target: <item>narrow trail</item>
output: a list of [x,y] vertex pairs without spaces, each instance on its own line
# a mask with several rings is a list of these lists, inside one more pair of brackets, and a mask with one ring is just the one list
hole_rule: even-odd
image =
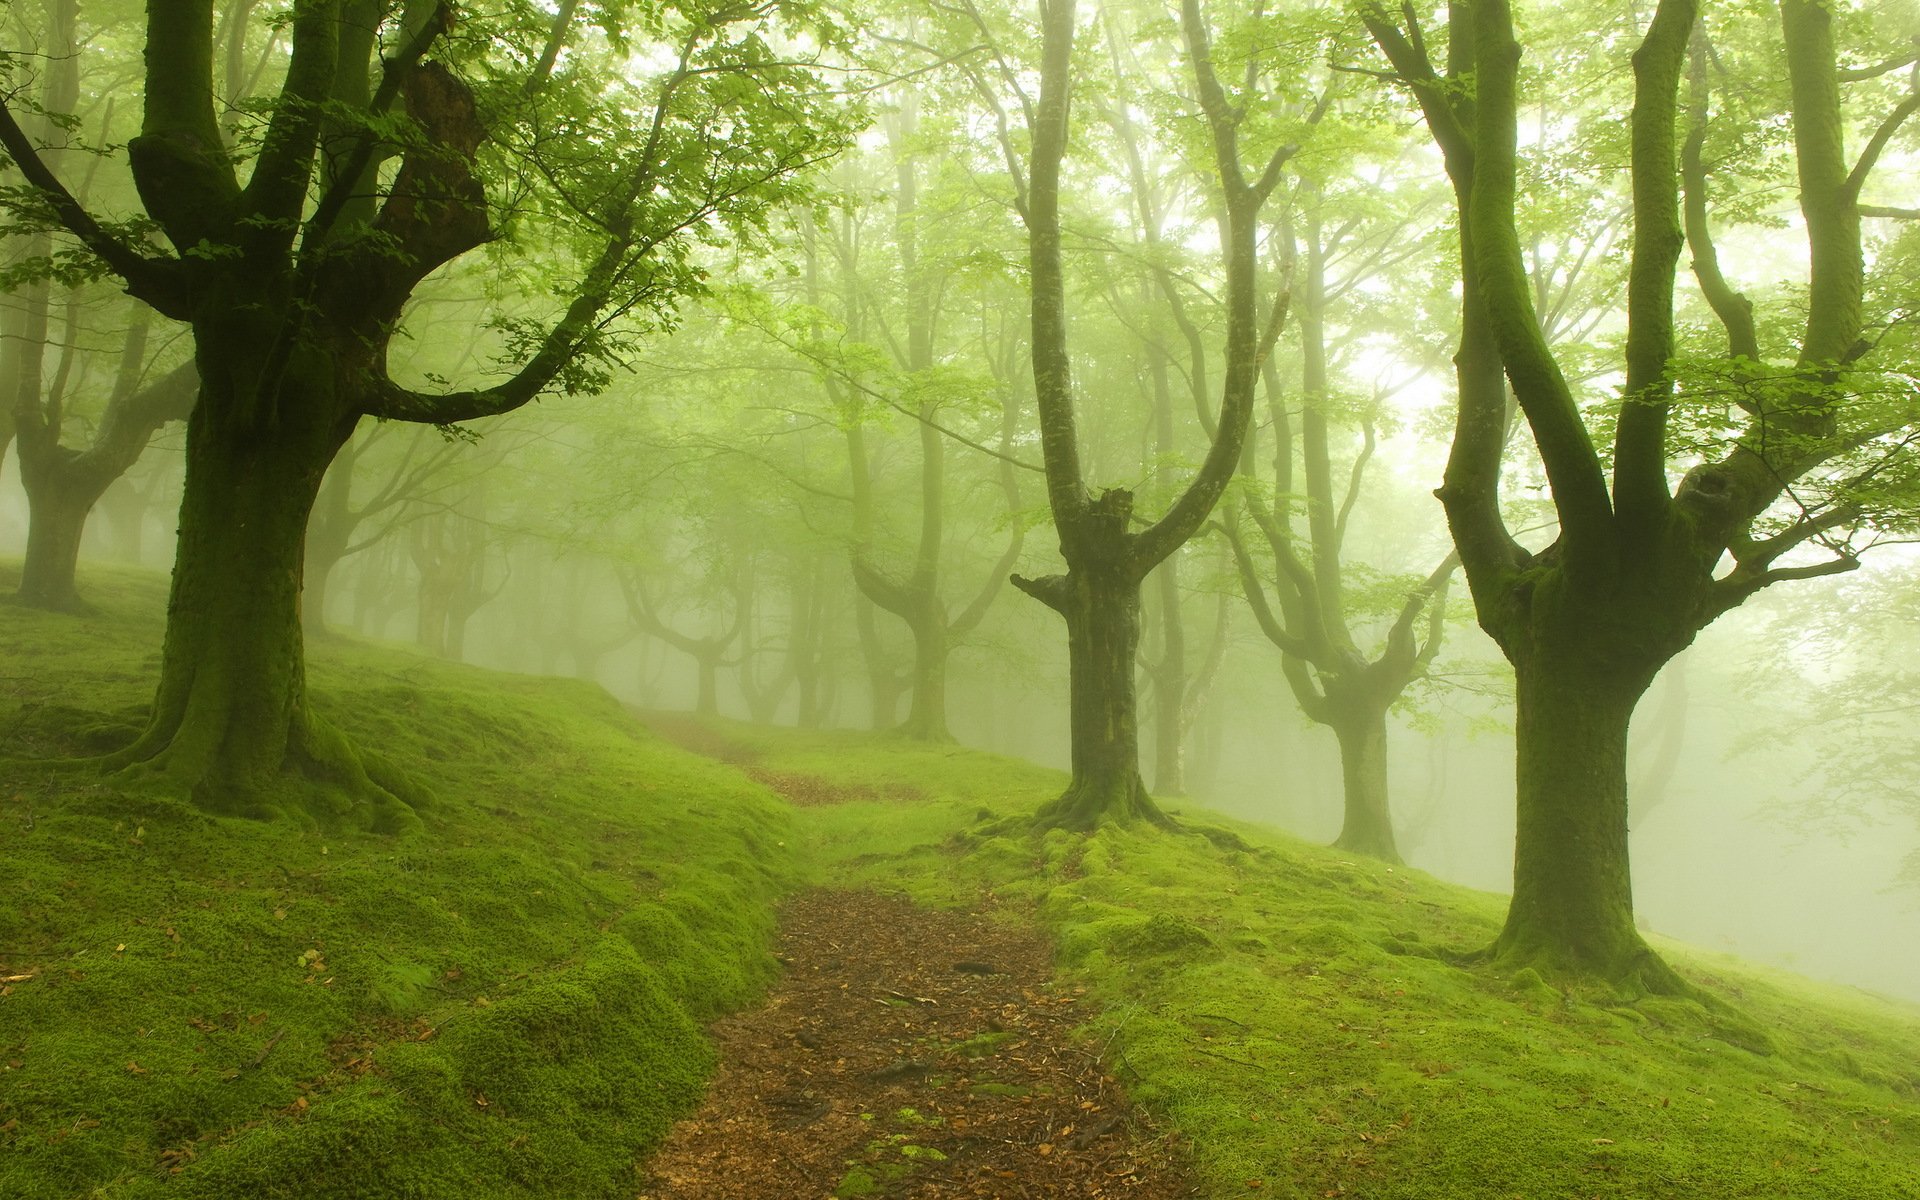
[[1127,1197],[1148,1200],[1192,1195],[1169,1144],[1143,1132],[1099,1064],[1095,1047],[1070,1035],[1086,1018],[1080,996],[1054,982],[1050,948],[1040,935],[977,914],[931,910],[873,892],[818,890],[792,897],[783,910],[780,955],[787,971],[763,1008],[723,1018],[712,1029],[722,1062],[700,1111],[676,1126],[647,1169],[640,1200],[823,1200],[834,1197],[941,1198]]

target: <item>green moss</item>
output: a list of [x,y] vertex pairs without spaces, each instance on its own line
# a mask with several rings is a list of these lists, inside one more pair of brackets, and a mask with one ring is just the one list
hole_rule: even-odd
[[[396,840],[302,824],[221,817],[127,779],[18,761],[0,764],[0,975],[31,974],[0,1001],[0,1194],[9,1197],[288,1197],[631,1196],[635,1162],[699,1096],[712,1057],[698,1024],[721,1007],[749,1002],[771,976],[771,903],[796,880],[789,815],[733,771],[684,754],[647,735],[602,691],[576,682],[503,676],[339,641],[317,648],[311,668],[318,708],[350,737],[434,793],[422,836]],[[100,615],[83,619],[0,605],[0,648],[15,684],[0,699],[0,754],[87,753],[100,728],[125,727],[151,694],[165,581],[103,570],[85,580]]]
[[969,1085],[969,1091],[981,1095],[1005,1097],[1022,1097],[1030,1094],[1030,1088],[994,1081],[978,1081]]
[[[801,760],[829,778],[918,780],[924,803],[804,809],[800,834],[824,877],[870,881],[935,904],[969,905],[990,893],[1004,917],[1023,912],[1055,933],[1061,963],[1101,1006],[1086,1043],[1105,1052],[1107,1069],[1185,1140],[1208,1195],[1248,1195],[1247,1180],[1263,1180],[1262,1195],[1360,1195],[1376,1200],[1483,1200],[1566,1195],[1621,1200],[1660,1195],[1846,1200],[1912,1194],[1920,1158],[1920,1012],[1664,942],[1659,951],[1699,988],[1704,999],[1624,1001],[1608,988],[1549,983],[1534,973],[1455,965],[1450,958],[1488,944],[1498,930],[1505,898],[1443,884],[1414,871],[1363,862],[1253,826],[1232,825],[1235,839],[1169,836],[1143,829],[1104,827],[1089,836],[1010,837],[999,822],[1058,794],[1059,776],[1035,769],[1022,774],[996,759],[947,752],[936,776],[923,753],[842,734],[828,740],[771,731],[753,734],[764,766],[785,771]],[[1019,1094],[1006,1084],[984,1079],[969,1086],[986,1094]]]

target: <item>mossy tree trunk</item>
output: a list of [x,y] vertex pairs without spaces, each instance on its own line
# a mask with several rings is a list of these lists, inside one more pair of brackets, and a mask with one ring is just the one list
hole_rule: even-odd
[[1136,660],[1141,634],[1141,580],[1124,538],[1131,498],[1126,492],[1110,491],[1101,498],[1110,519],[1107,562],[1035,581],[1015,576],[1014,584],[1063,616],[1067,630],[1069,657],[1071,782],[1064,793],[1041,808],[1037,819],[1041,826],[1089,830],[1105,819],[1124,821],[1142,819],[1165,826],[1173,824],[1149,796],[1139,770],[1136,686]]
[[1354,689],[1352,696],[1342,696],[1331,686],[1328,694],[1329,723],[1339,742],[1343,785],[1343,824],[1334,846],[1394,864],[1402,861],[1396,845],[1389,797],[1387,715],[1394,698],[1363,687]]
[[1513,895],[1505,924],[1492,949],[1497,960],[1550,972],[1587,974],[1666,991],[1675,987],[1671,974],[1648,948],[1634,923],[1628,838],[1626,757],[1628,725],[1642,686],[1607,671],[1604,677],[1549,659],[1517,671],[1517,817]]
[[[394,830],[413,823],[411,812],[389,787],[376,783],[364,760],[311,709],[307,696],[300,616],[303,532],[327,465],[359,417],[341,401],[333,355],[300,354],[283,379],[277,411],[269,418],[251,387],[262,368],[259,337],[218,337],[203,329],[199,344],[205,371],[199,402],[188,422],[187,471],[160,679],[148,728],[115,761],[172,781],[215,811],[264,812],[285,802],[321,806],[367,827]],[[287,783],[290,774],[322,786],[315,790],[297,790]],[[261,436],[269,419],[275,436]]]
[[[1864,277],[1858,196],[1882,149],[1920,106],[1920,89],[1897,101],[1857,156],[1847,155],[1831,9],[1812,0],[1784,0],[1779,8],[1791,97],[1788,110],[1811,273],[1795,361],[1762,381],[1755,306],[1720,274],[1708,216],[1710,178],[1702,152],[1709,121],[1707,54],[1695,0],[1661,0],[1633,57],[1630,170],[1634,218],[1622,395],[1610,455],[1604,460],[1534,313],[1516,219],[1520,47],[1507,0],[1450,8],[1445,73],[1429,60],[1412,10],[1362,9],[1370,33],[1420,103],[1452,181],[1461,217],[1462,338],[1457,358],[1460,409],[1441,494],[1482,625],[1514,665],[1518,687],[1516,893],[1493,953],[1501,963],[1599,977],[1633,989],[1684,990],[1634,931],[1628,850],[1627,731],[1634,707],[1661,667],[1717,617],[1773,583],[1851,570],[1859,565],[1840,534],[1864,520],[1843,476],[1823,478],[1833,497],[1768,529],[1755,526],[1793,486],[1846,453],[1911,425],[1909,417],[1835,401],[1849,386],[1844,366],[1873,351],[1861,338]],[[1703,294],[1726,334],[1727,358],[1712,369],[1757,386],[1741,403],[1746,427],[1673,485],[1668,420],[1677,395],[1674,290],[1683,245]],[[1508,386],[1524,415],[1548,479],[1560,530],[1551,547],[1530,552],[1506,529],[1499,502]],[[1781,567],[1782,556],[1825,543],[1834,553],[1827,560]],[[1795,489],[1797,502],[1824,489]]]

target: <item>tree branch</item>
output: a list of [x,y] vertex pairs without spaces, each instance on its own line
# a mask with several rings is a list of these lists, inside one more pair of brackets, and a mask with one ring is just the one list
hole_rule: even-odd
[[21,171],[27,182],[42,193],[57,220],[125,283],[127,292],[175,320],[185,320],[190,311],[188,289],[177,259],[150,257],[107,233],[42,160],[36,148],[5,103],[0,103],[0,144]]

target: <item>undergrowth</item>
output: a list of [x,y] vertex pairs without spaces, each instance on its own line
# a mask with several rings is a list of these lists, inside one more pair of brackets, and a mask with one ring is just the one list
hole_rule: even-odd
[[698,1098],[712,1063],[702,1021],[753,999],[772,976],[771,904],[794,880],[787,812],[735,772],[678,751],[644,732],[599,689],[567,681],[512,678],[389,651],[328,642],[311,656],[316,702],[342,729],[432,789],[424,834],[398,840],[304,824],[217,817],[105,776],[35,768],[30,758],[88,753],[137,723],[153,685],[165,583],[147,574],[88,571],[93,617],[0,607],[0,961],[0,1125],[0,1197],[584,1197],[633,1195],[637,1161]]

